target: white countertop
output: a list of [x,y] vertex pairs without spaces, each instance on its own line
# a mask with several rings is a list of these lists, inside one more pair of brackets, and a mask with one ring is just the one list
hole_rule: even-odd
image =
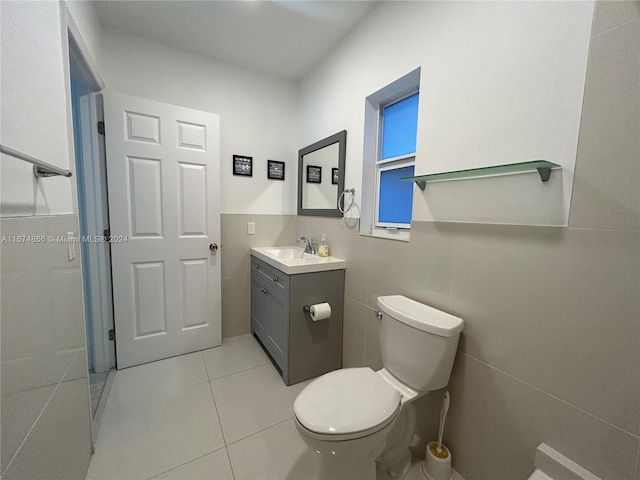
[[270,265],[288,275],[345,269],[346,267],[346,260],[331,256],[325,257],[320,257],[316,255],[305,253],[302,248],[287,246],[279,247],[259,247],[251,248],[251,254]]

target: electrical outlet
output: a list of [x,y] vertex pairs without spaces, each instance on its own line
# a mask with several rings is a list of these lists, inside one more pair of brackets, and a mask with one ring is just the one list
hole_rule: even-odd
[[75,259],[76,254],[74,234],[73,232],[67,232],[67,247],[68,261],[71,262]]
[[255,222],[248,222],[247,225],[247,234],[250,235],[255,235],[256,232],[255,227]]

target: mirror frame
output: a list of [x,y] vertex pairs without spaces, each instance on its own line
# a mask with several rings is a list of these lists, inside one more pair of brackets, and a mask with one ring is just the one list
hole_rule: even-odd
[[[343,217],[343,213],[337,207],[340,196],[344,190],[344,184],[346,153],[346,141],[347,131],[344,130],[337,133],[304,148],[298,151],[298,203],[297,214],[311,216]],[[302,207],[302,190],[304,183],[304,178],[305,172],[303,166],[303,157],[308,154],[333,144],[339,143],[338,160],[338,166],[339,172],[337,188],[336,204],[336,208],[332,209],[311,209]]]

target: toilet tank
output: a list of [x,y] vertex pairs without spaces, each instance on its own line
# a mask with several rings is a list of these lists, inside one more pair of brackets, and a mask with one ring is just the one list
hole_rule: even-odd
[[418,391],[430,391],[442,388],[448,384],[457,349],[460,332],[463,328],[463,320],[447,313],[399,295],[377,297],[377,304],[382,314],[382,319],[379,337],[383,363],[386,369],[405,384]]

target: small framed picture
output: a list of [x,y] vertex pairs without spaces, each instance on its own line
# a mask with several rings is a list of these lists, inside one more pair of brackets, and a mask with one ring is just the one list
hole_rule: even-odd
[[307,177],[306,179],[307,183],[321,183],[322,179],[322,166],[316,166],[308,165],[306,173]]
[[233,175],[249,176],[250,178],[252,175],[252,157],[237,155],[233,155]]
[[338,183],[339,173],[339,169],[337,168],[332,168],[332,179],[331,183],[335,185],[339,184]]
[[268,161],[267,175],[268,179],[285,180],[285,162],[270,160]]

